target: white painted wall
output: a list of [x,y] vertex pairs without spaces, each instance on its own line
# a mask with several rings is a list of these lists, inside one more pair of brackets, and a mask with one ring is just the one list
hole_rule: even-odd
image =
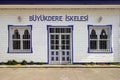
[[[12,8],[8,9],[3,8],[2,10],[0,7],[0,62],[7,62],[5,61],[16,59],[14,60],[20,61],[24,60],[38,62],[47,62],[48,58],[47,47],[47,25],[72,25],[74,26],[73,35],[73,57],[73,61],[74,63],[85,62],[120,62],[120,49],[119,51],[120,43],[120,9],[118,8],[83,8],[79,8],[73,9],[69,8],[57,9],[49,8],[42,9],[44,8],[36,8],[32,9],[27,8],[27,9],[22,8],[16,9],[14,8],[13,10]],[[103,54],[98,53],[94,54],[95,53],[88,53],[88,31],[87,26],[88,24],[95,25],[112,25],[112,43],[113,53],[101,53]],[[32,41],[33,53],[17,53],[11,54],[13,53],[7,53],[8,49],[8,25],[32,25]],[[42,21],[30,22],[28,17],[35,14],[38,15],[44,14],[45,15],[58,15],[63,16],[67,14],[68,15],[88,15],[89,18],[88,21],[84,22],[78,22],[80,21],[72,22],[68,22],[64,21],[60,22],[54,21],[56,22],[47,22],[49,21],[41,22]],[[98,22],[98,19],[101,15],[103,19],[101,22]],[[22,20],[23,21],[19,22],[18,17],[19,16],[21,16]]]

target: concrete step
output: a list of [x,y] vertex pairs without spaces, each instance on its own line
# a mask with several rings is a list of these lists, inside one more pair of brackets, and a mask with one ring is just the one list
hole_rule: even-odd
[[120,68],[120,65],[0,65],[0,68]]

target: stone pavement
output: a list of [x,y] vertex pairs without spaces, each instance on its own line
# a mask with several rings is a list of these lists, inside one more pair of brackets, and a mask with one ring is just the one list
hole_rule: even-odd
[[8,66],[10,67],[5,67],[5,66],[0,68],[0,80],[120,80],[120,67],[93,67],[89,66],[85,67],[86,66],[79,67],[81,66],[77,67],[60,67],[61,65],[60,66],[46,67],[48,66],[44,67],[34,67],[36,66],[32,67],[29,66],[25,67],[26,66],[22,67],[18,66],[16,67]]

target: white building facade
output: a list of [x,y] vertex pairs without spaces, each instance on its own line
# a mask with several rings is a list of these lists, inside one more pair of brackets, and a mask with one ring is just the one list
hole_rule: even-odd
[[6,62],[9,60],[15,60],[19,62],[23,60],[25,60],[29,62],[31,61],[38,62],[42,62],[48,64],[72,64],[87,63],[92,62],[99,63],[120,62],[120,48],[119,50],[120,44],[120,6],[118,5],[64,5],[13,5],[1,5],[0,8],[0,30],[1,28],[0,35],[0,62]]

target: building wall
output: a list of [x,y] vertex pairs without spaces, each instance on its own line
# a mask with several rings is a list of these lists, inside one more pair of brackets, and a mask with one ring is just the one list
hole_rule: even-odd
[[[48,63],[48,57],[47,30],[47,25],[73,25],[73,61],[72,63],[91,62],[120,62],[120,49],[119,51],[120,43],[120,9],[118,8],[72,8],[48,8],[0,8],[0,62],[7,62],[5,61],[16,59],[14,60],[20,61],[24,60],[38,62],[43,62]],[[8,53],[8,25],[32,25],[32,45],[33,53]],[[113,52],[111,53],[88,53],[88,25],[112,25],[112,48]],[[29,21],[29,16],[33,16],[31,15],[44,15],[59,16],[63,16],[63,19],[65,15],[83,16],[88,15],[88,21]],[[102,16],[102,19],[99,23],[99,17]],[[19,15],[21,18],[21,20],[18,19]]]

